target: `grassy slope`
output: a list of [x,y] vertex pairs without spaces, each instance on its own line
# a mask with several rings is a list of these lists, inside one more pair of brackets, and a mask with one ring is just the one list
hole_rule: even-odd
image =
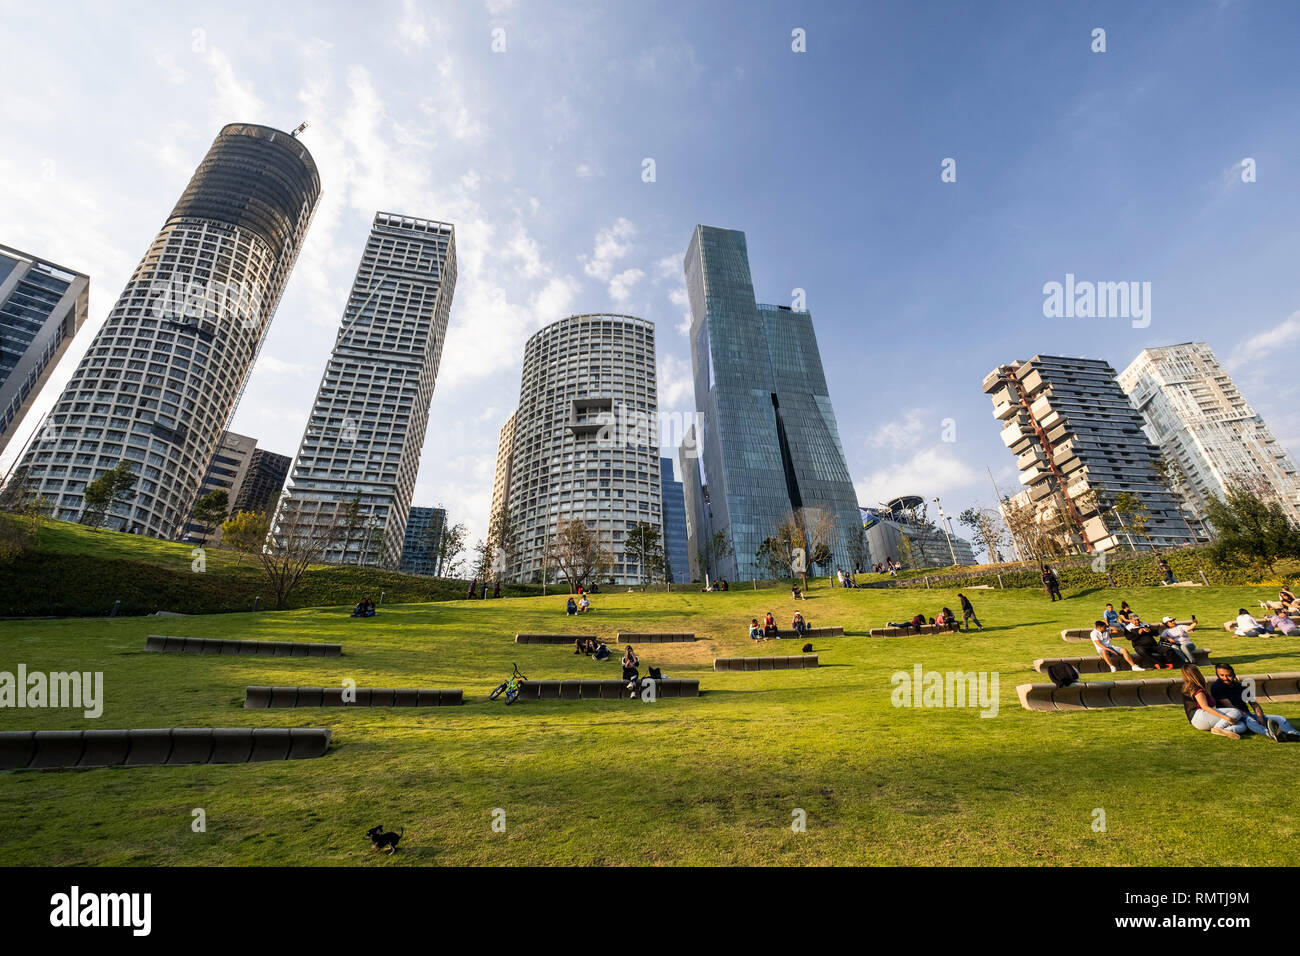
[[[1061,642],[1059,629],[1089,623],[1108,597],[1127,597],[1144,615],[1198,613],[1207,626],[1200,641],[1246,673],[1300,669],[1300,641],[1232,638],[1216,626],[1238,607],[1272,595],[1266,588],[1154,589],[1094,593],[1053,604],[1032,590],[971,593],[987,630],[969,635],[872,640],[865,628],[955,601],[951,593],[816,590],[801,608],[813,624],[844,624],[851,636],[814,642],[824,666],[817,670],[713,673],[714,655],[795,652],[793,642],[750,647],[743,623],[769,609],[787,621],[794,603],[781,592],[598,596],[594,615],[579,622],[608,637],[619,629],[693,629],[703,643],[641,647],[643,663],[702,680],[699,699],[522,703],[509,708],[484,698],[515,661],[533,679],[616,675],[617,661],[598,664],[563,647],[515,646],[516,630],[573,630],[556,597],[389,607],[375,620],[351,620],[343,608],[164,620],[73,620],[0,623],[0,666],[105,671],[107,704],[103,718],[90,723],[69,711],[0,710],[0,729],[241,726],[326,726],[334,728],[335,748],[323,759],[252,765],[0,773],[0,860],[10,864],[926,864],[1203,864],[1208,845],[1221,865],[1291,864],[1300,829],[1295,781],[1300,749],[1251,738],[1238,743],[1190,730],[1179,708],[1036,714],[1019,708],[1014,685],[1043,678],[1029,669],[1035,657],[1085,653],[1087,646]],[[464,708],[246,711],[240,706],[246,684],[334,684],[348,676],[362,685],[464,687]],[[918,662],[927,668],[999,671],[1001,713],[981,720],[976,711],[894,709],[889,676]],[[341,659],[258,659],[144,654],[149,633],[342,641]],[[372,854],[363,832],[378,822],[407,829],[402,852],[390,861]],[[489,814],[497,807],[507,810],[507,833],[492,833]],[[207,810],[208,833],[191,833],[191,808]],[[807,833],[791,833],[792,809],[807,810]],[[1090,829],[1096,807],[1106,809],[1108,832]]]

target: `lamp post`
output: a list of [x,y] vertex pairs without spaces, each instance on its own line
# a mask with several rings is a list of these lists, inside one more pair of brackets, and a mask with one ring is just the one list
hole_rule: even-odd
[[938,511],[940,527],[943,530],[948,544],[953,565],[956,566],[958,562],[956,561],[955,552],[948,529],[945,524],[943,511],[938,496],[933,499],[936,504]]

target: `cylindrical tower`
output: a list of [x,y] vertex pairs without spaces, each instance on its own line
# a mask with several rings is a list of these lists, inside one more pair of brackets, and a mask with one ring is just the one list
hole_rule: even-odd
[[536,332],[526,343],[518,408],[516,412],[509,486],[509,514],[519,534],[518,552],[507,573],[512,580],[533,580],[541,575],[545,550],[562,523],[583,519],[613,557],[609,574],[619,583],[638,582],[640,569],[624,552],[626,533],[639,521],[661,526],[661,499],[654,324],[644,319],[622,315],[590,314],[567,317]]
[[234,410],[303,241],[321,191],[315,161],[292,135],[260,125],[239,124],[224,126],[126,286],[23,460],[38,491],[56,503],[56,517],[75,521],[83,514],[85,486],[125,459],[138,477],[130,500],[116,505],[108,513],[107,526],[157,537],[176,536],[187,517],[207,467]]

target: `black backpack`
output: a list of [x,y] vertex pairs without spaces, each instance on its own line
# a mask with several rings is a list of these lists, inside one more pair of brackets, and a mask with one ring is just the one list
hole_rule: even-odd
[[802,651],[804,653],[808,653],[812,652],[813,648],[812,643],[807,643],[803,646]]
[[660,669],[655,667],[649,667],[649,679],[657,681],[662,680],[662,673]]
[[1048,666],[1048,676],[1057,688],[1062,688],[1073,684],[1079,681],[1079,672],[1072,664],[1065,662],[1057,662]]

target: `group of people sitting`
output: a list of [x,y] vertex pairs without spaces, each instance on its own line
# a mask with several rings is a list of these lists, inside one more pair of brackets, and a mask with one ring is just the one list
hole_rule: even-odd
[[1271,613],[1262,621],[1257,619],[1244,608],[1240,608],[1233,633],[1237,636],[1255,637],[1273,634],[1281,634],[1287,636],[1297,632],[1300,628],[1281,606],[1277,608],[1271,608]]
[[376,606],[373,601],[367,599],[362,600],[354,609],[350,617],[370,617],[376,615]]
[[593,637],[578,637],[575,642],[575,654],[585,654],[592,657],[596,660],[601,661],[608,659],[610,655],[609,649],[605,642]]
[[[1190,634],[1199,624],[1194,614],[1189,624],[1183,625],[1165,615],[1159,625],[1145,623],[1127,602],[1122,602],[1118,613],[1111,602],[1106,604],[1103,619],[1095,621],[1089,636],[1099,656],[1113,673],[1121,661],[1127,662],[1132,670],[1172,669],[1176,666],[1194,663],[1195,646],[1190,639]],[[1138,663],[1130,649],[1113,644],[1113,636],[1127,639],[1134,652],[1146,665]]]
[[701,589],[703,592],[728,591],[729,588],[728,583],[725,579],[719,579],[719,580]]
[[566,606],[566,613],[571,616],[580,613],[584,613],[590,608],[590,603],[585,593],[579,593],[579,600],[575,602],[574,598],[570,596],[567,601]]
[[1182,666],[1182,697],[1186,717],[1193,728],[1238,740],[1247,733],[1265,736],[1276,742],[1300,742],[1300,735],[1284,716],[1266,714],[1238,677],[1230,663],[1215,664],[1216,679],[1208,684],[1197,666],[1189,663]]
[[896,576],[897,573],[902,570],[902,566],[900,562],[895,561],[891,555],[884,563],[876,562],[873,566],[873,572],[879,574],[884,573],[888,573],[892,576]]
[[858,588],[859,586],[856,580],[854,573],[845,571],[841,569],[837,569],[837,579],[841,587],[848,588]]
[[[772,613],[768,611],[761,626],[757,618],[751,620],[749,631],[750,638],[756,641],[765,641],[771,639],[780,639],[780,633]],[[791,628],[799,638],[804,636],[809,626],[801,613],[796,611],[793,616]]]

